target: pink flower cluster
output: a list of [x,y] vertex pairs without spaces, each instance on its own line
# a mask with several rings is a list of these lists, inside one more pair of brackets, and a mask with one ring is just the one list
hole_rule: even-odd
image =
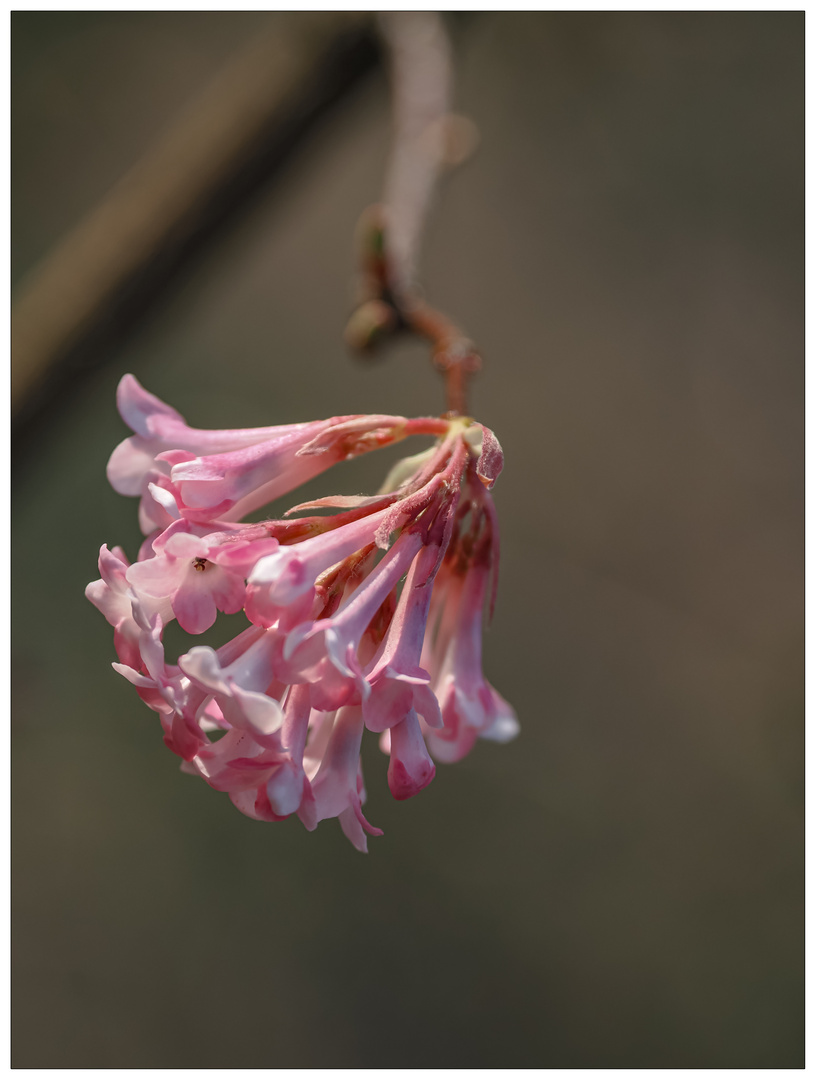
[[[338,817],[345,834],[360,851],[367,851],[366,834],[381,835],[362,814],[365,797],[360,756],[363,731],[376,732],[389,759],[388,784],[395,799],[407,799],[431,783],[436,761],[454,762],[468,753],[478,737],[506,742],[519,731],[513,710],[485,679],[481,667],[482,612],[486,601],[492,606],[498,559],[498,530],[490,489],[502,467],[502,452],[492,432],[472,420],[359,415],[278,427],[234,430],[198,430],[126,374],[116,395],[121,415],[135,433],[116,448],[107,469],[114,490],[140,499],[140,522],[146,538],[133,565],[119,548],[101,547],[100,576],[85,593],[113,627],[118,662],[113,665],[160,717],[166,745],[183,760],[182,770],[199,776],[251,818],[275,822],[296,813],[309,831],[325,818]],[[415,434],[435,436],[435,446],[396,465],[378,496],[326,498],[296,506],[283,519],[241,524],[240,519],[338,462]],[[218,611],[235,614],[243,609],[250,624],[218,650],[199,644],[168,664],[162,630],[175,618],[185,632],[198,636],[212,626]],[[337,513],[289,516],[330,507]]]

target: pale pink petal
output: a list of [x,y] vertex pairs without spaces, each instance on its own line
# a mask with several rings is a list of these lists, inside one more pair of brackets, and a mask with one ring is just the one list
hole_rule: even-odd
[[227,573],[218,565],[212,565],[202,574],[196,576],[204,577],[208,575],[212,580],[210,586],[211,594],[219,610],[227,614],[234,614],[243,609],[246,589],[241,577]]
[[414,696],[414,686],[398,678],[384,678],[373,684],[370,693],[363,702],[363,713],[366,727],[372,732],[381,732],[399,723],[413,706]]
[[132,564],[127,571],[127,580],[135,593],[158,598],[171,596],[182,582],[187,569],[186,565],[177,560],[157,556],[145,561]]
[[199,557],[207,557],[209,546],[205,538],[197,536],[187,532],[177,532],[169,538],[164,546],[164,550],[169,554],[177,558],[190,560]]
[[266,784],[266,793],[273,810],[278,816],[285,817],[296,812],[301,804],[306,781],[302,768],[291,761],[287,761],[274,771]]
[[197,635],[209,629],[215,621],[217,614],[217,607],[211,594],[207,591],[180,587],[173,597],[173,609],[180,626],[188,633]]
[[388,772],[388,781],[390,790],[395,799],[402,800],[411,797],[430,784],[435,775],[435,768],[426,748],[416,712],[412,709],[401,722],[391,728],[390,761]]
[[480,733],[480,738],[501,743],[511,741],[519,734],[520,726],[515,712],[508,702],[494,689],[490,687],[492,702],[487,715],[487,726]]
[[153,435],[152,422],[160,417],[173,420],[185,425],[184,418],[174,409],[144,389],[133,375],[127,373],[121,379],[117,389],[117,406],[121,416],[135,433],[145,436]]

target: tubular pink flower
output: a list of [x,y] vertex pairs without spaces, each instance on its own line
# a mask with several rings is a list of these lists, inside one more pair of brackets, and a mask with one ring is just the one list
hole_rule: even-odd
[[[102,613],[114,630],[114,645],[120,661],[138,670],[141,665],[141,657],[139,649],[139,640],[142,630],[133,617],[132,606],[135,595],[127,579],[128,562],[122,548],[116,547],[111,551],[103,544],[99,556],[99,570],[102,578],[86,586],[85,595]],[[164,623],[172,616],[170,606],[166,601],[158,600],[151,605]]]
[[[138,601],[133,601],[134,616],[141,628],[140,652],[144,674],[122,664],[113,663],[113,668],[135,685],[139,694],[146,703],[159,714],[165,733],[165,742],[172,751],[187,761],[194,757],[206,739],[205,731],[215,726],[229,726],[220,710],[216,711],[211,706],[213,696],[206,687],[195,685],[177,665],[166,665],[161,637],[163,626],[160,617],[146,615]],[[264,632],[252,626],[219,649],[215,655],[218,665],[228,666],[246,651]]]
[[430,661],[435,671],[434,688],[440,703],[444,725],[441,730],[428,730],[426,734],[430,751],[438,761],[455,762],[468,754],[479,736],[498,741],[507,741],[519,732],[514,712],[484,678],[481,664],[482,612],[490,567],[478,552],[476,560],[466,573],[463,580],[450,588],[449,604],[440,624],[438,644],[443,652]]
[[[179,658],[179,668],[196,686],[215,699],[226,722],[233,728],[247,731],[257,743],[270,749],[280,749],[279,730],[283,722],[283,712],[278,701],[266,692],[275,684],[274,661],[277,643],[272,631],[263,632],[237,659],[223,667],[217,652],[210,647],[202,646],[195,647]],[[276,689],[283,690],[279,683]]]
[[124,664],[115,663],[111,666],[135,686],[142,700],[160,716],[166,745],[176,754],[186,760],[194,756],[205,737],[201,729],[191,717],[187,707],[186,682],[178,667],[166,665],[161,637],[163,626],[160,616],[147,616],[138,601],[133,602],[133,615],[141,630],[139,648],[144,674]]
[[[223,453],[286,436],[311,425],[299,424],[250,429],[212,430],[191,428],[177,411],[144,389],[135,377],[129,374],[122,377],[117,390],[117,403],[121,417],[135,433],[116,447],[108,463],[107,474],[112,487],[122,495],[141,496],[144,504],[143,513],[153,522],[156,511],[154,501],[147,488],[148,482],[170,475],[170,466],[160,458],[164,452],[176,450],[186,451],[193,456]],[[160,514],[157,525],[167,524]]]
[[232,451],[204,456],[189,456],[188,460],[178,460],[181,455],[175,455],[171,465],[170,478],[188,511],[203,518],[220,516],[228,512],[239,518],[268,503],[324,471],[339,460],[328,455],[314,456],[299,456],[300,450],[332,424],[330,420],[303,425],[303,430],[290,431],[259,443]]
[[368,577],[341,605],[334,617],[296,627],[286,638],[282,655],[284,676],[294,682],[307,681],[314,684],[313,702],[317,708],[332,709],[346,703],[362,683],[361,673],[356,657],[361,638],[377,610],[409,567],[423,542],[419,532],[407,532],[400,537]]
[[291,546],[282,546],[258,561],[249,575],[247,593],[248,617],[261,625],[271,626],[280,616],[283,609],[295,607],[300,611],[313,600],[316,580],[324,572],[373,541],[374,535],[389,510],[385,509]]
[[443,554],[441,542],[431,542],[421,550],[410,570],[395,613],[381,648],[364,673],[369,690],[363,695],[363,714],[368,730],[380,732],[401,722],[411,709],[415,709],[430,727],[442,727],[442,720],[439,705],[430,687],[430,675],[420,664],[434,580]]
[[215,622],[217,610],[230,614],[240,611],[245,603],[245,578],[254,561],[278,546],[277,540],[266,535],[263,539],[243,540],[233,534],[222,532],[205,532],[207,526],[198,526],[181,519],[167,528],[152,544],[154,556],[131,566],[127,572],[127,580],[137,595],[167,600],[183,629],[191,634],[201,634]]
[[[419,422],[396,416],[336,417],[298,426],[274,437],[233,451],[202,456],[184,455],[175,452],[159,455],[159,460],[167,460],[171,465],[170,477],[182,500],[185,514],[197,517],[216,517],[228,512],[237,517],[244,516],[321,473],[336,463],[403,438]],[[427,421],[425,427],[434,430],[439,422]]]
[[337,712],[320,765],[310,785],[314,797],[316,822],[332,817],[338,817],[344,832],[358,850],[367,852],[366,834],[382,836],[382,831],[370,825],[362,813],[364,793],[359,755],[363,729],[362,715],[359,707],[343,707]]
[[310,711],[308,687],[293,687],[288,691],[280,733],[280,745],[262,746],[247,729],[234,728],[215,743],[208,743],[189,763],[186,769],[203,778],[215,790],[227,792],[238,809],[249,816],[261,820],[280,820],[298,811],[312,793],[302,765]]
[[287,760],[283,750],[266,748],[252,738],[248,731],[233,727],[216,742],[210,743],[192,759],[192,763],[199,775],[216,790],[227,792],[236,792],[259,788]]
[[[495,594],[499,531],[489,490],[503,467],[501,448],[490,430],[465,418],[408,420],[397,416],[351,416],[294,425],[233,431],[191,429],[178,413],[125,376],[119,388],[119,410],[135,432],[114,451],[109,464],[110,482],[122,493],[141,496],[140,523],[147,536],[132,566],[119,548],[99,551],[100,577],[85,592],[113,627],[118,660],[114,665],[159,717],[167,746],[182,759],[182,769],[227,795],[239,811],[260,821],[277,821],[296,814],[309,831],[328,817],[337,817],[346,836],[363,852],[369,835],[381,834],[362,815],[366,796],[359,753],[365,728],[381,734],[381,747],[389,754],[388,785],[395,799],[411,798],[432,781],[437,761],[454,761],[465,755],[478,737],[505,742],[519,731],[514,711],[483,677],[481,666],[482,610]],[[435,447],[397,463],[377,496],[329,496],[295,506],[283,520],[243,524],[240,517],[335,463],[417,433],[438,436]],[[173,665],[165,659],[164,627],[175,617],[183,631],[200,635],[214,623],[218,611],[236,615],[244,608],[249,627],[217,650],[205,644],[189,647]],[[325,516],[290,517],[317,509],[339,511]]]

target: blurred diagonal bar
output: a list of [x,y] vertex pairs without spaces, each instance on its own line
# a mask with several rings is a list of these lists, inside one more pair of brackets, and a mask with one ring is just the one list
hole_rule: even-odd
[[229,63],[210,87],[167,130],[149,153],[113,188],[107,198],[56,247],[22,284],[12,306],[12,405],[16,431],[60,390],[71,375],[99,360],[105,342],[144,309],[204,235],[274,170],[318,116],[375,63],[378,54],[371,16],[365,13],[293,13],[277,20]]

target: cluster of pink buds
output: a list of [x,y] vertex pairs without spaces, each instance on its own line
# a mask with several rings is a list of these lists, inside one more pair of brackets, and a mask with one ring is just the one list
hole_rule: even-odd
[[[127,374],[120,383],[117,399],[121,416],[135,433],[116,448],[108,464],[108,480],[120,494],[140,497],[140,523],[146,539],[132,565],[120,549],[101,547],[100,576],[85,592],[113,627],[118,670],[160,718],[167,746],[183,760],[182,770],[199,776],[251,818],[275,822],[296,813],[309,831],[325,818],[338,817],[346,835],[360,851],[367,851],[366,834],[381,835],[362,815],[365,796],[359,752],[364,729],[377,733],[390,761],[387,780],[395,799],[406,799],[427,786],[436,774],[433,760],[452,763],[468,753],[478,737],[505,742],[519,731],[513,710],[482,676],[481,660],[482,613],[494,601],[499,537],[490,489],[502,467],[502,452],[492,432],[469,419],[358,415],[277,427],[233,430],[197,430]],[[295,506],[283,519],[241,524],[240,519],[338,462],[416,434],[435,437],[433,448],[397,463],[377,496],[329,497]],[[200,635],[213,625],[218,611],[231,614],[244,610],[249,624],[218,650],[199,644],[168,664],[163,645],[163,629],[174,618],[188,634]],[[290,516],[329,508],[337,512]]]

